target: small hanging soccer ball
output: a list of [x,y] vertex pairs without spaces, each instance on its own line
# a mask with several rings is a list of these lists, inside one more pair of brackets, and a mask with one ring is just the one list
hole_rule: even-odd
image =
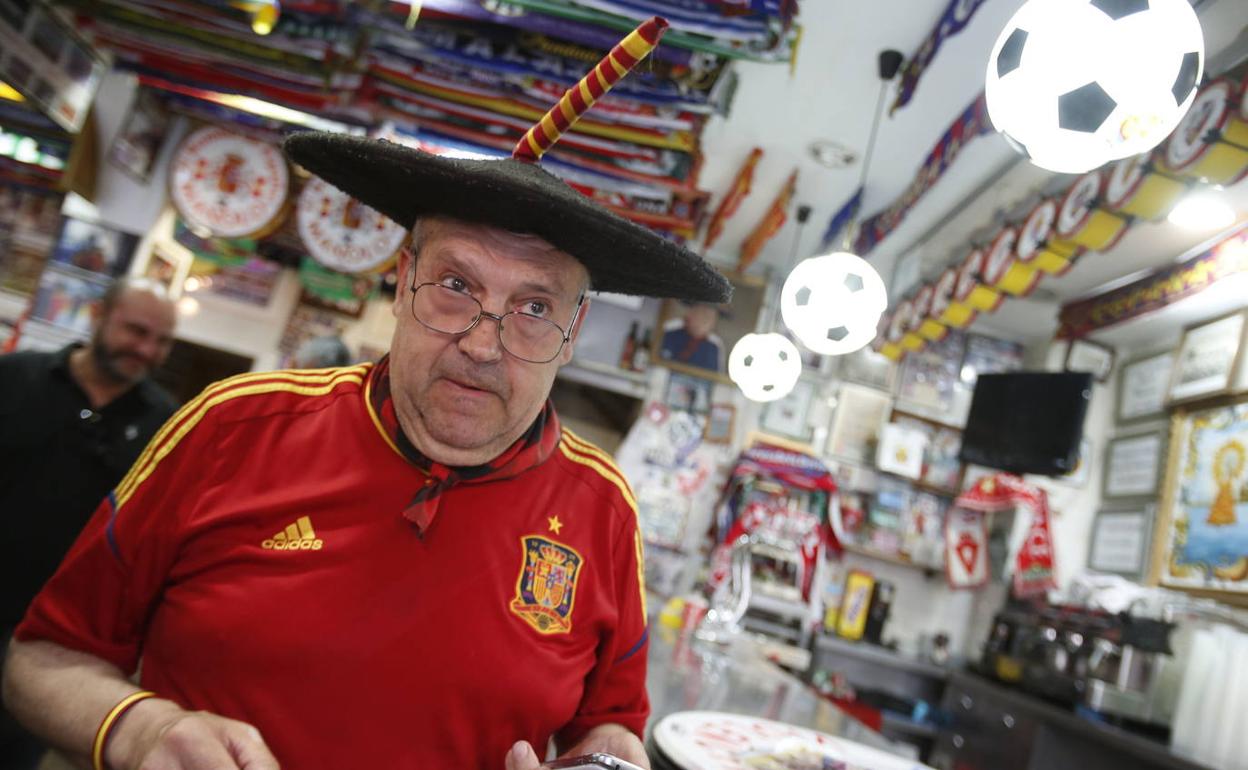
[[888,297],[883,281],[873,267],[859,257],[846,252],[838,252],[804,260],[787,277],[781,293],[781,311],[784,322],[802,344],[814,352],[827,355],[839,355],[851,353],[867,345],[876,336],[879,319],[887,307]]
[[728,366],[729,377],[736,383],[746,397],[754,401],[767,402],[782,398],[790,392],[800,377],[802,366],[799,351],[793,343],[781,334],[769,333],[765,334],[747,334],[735,344],[730,354]]
[[1011,19],[996,42],[987,67],[986,100],[992,123],[1015,147],[1037,165],[1056,172],[1083,173],[1110,161],[1149,151],[1170,135],[1190,106],[1203,71],[1204,40],[1200,24],[1188,0],[1028,0]]

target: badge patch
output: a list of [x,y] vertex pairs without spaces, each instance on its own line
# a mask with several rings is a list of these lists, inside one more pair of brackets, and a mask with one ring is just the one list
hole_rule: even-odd
[[509,608],[541,634],[569,633],[571,629],[571,616],[576,585],[583,559],[575,550],[542,536],[532,535],[521,538],[523,561],[517,583],[516,596]]

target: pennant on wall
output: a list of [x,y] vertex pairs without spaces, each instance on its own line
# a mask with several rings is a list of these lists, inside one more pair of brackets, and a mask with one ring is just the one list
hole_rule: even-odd
[[758,256],[766,242],[776,235],[787,220],[788,209],[796,190],[797,170],[795,169],[790,175],[784,186],[760,222],[743,243],[737,268],[738,272],[746,270]]
[[837,249],[846,230],[857,217],[861,208],[864,189],[860,186],[849,199],[832,217],[821,241],[820,248],[820,253],[825,253]]
[[897,96],[890,110],[890,115],[908,103],[916,90],[918,81],[936,55],[944,41],[963,30],[975,13],[985,0],[950,0],[940,20],[913,56],[903,65],[901,81]]
[[763,154],[763,149],[755,147],[751,152],[737,174],[729,190],[718,206],[709,224],[704,244],[704,250],[709,250],[714,243],[722,233],[725,222],[735,214],[741,204],[750,192],[755,168]]
[[958,117],[933,148],[914,179],[904,193],[888,207],[863,222],[856,243],[856,253],[863,256],[895,229],[924,194],[934,186],[961,152],[965,144],[975,138],[995,131],[988,116],[983,93]]
[[1059,314],[1058,339],[1074,339],[1157,310],[1201,291],[1223,278],[1248,272],[1248,227],[1244,227],[1213,248],[1185,262],[1162,269],[1131,283],[1098,296],[1063,306]]

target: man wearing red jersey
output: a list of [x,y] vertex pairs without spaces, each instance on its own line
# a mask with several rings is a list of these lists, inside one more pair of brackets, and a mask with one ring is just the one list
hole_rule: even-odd
[[[287,152],[299,163],[414,230],[412,248],[402,256],[392,353],[375,366],[246,375],[212,386],[169,421],[92,520],[15,634],[5,672],[5,702],[34,732],[102,768],[348,768],[535,768],[550,739],[563,754],[602,751],[648,767],[639,737],[649,711],[645,688],[646,623],[636,502],[609,457],[562,428],[547,396],[588,308],[587,287],[711,302],[728,298],[728,284],[699,257],[599,208],[535,166],[508,160],[467,165],[379,141],[303,134],[287,140]],[[142,657],[141,689],[129,682]]]

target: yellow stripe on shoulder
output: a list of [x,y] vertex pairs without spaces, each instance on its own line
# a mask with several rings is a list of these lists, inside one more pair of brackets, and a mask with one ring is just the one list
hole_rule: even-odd
[[571,461],[593,469],[602,477],[613,484],[620,492],[623,498],[635,515],[637,514],[637,505],[631,490],[622,477],[613,472],[605,466],[596,457],[583,453],[566,440],[561,440],[558,446],[562,454]]
[[[130,470],[117,487],[117,493],[128,487],[157,450],[176,429],[177,425],[189,415],[197,411],[206,400],[223,391],[243,383],[277,379],[301,382],[323,382],[338,375],[343,368],[316,370],[285,370],[244,373],[211,384],[199,395],[180,408],[162,427],[149,442]],[[365,364],[345,369],[366,373],[372,364]]]
[[614,473],[626,484],[628,483],[626,477],[616,464],[613,457],[599,447],[574,433],[565,427],[563,431],[564,437],[573,448],[598,459],[609,469]]
[[120,509],[158,465],[203,418],[212,408],[227,401],[245,396],[276,392],[285,392],[308,396],[324,396],[343,383],[361,384],[369,366],[359,366],[309,372],[289,370],[242,375],[228,379],[209,387],[198,397],[190,402],[171,418],[147,447],[115,492],[116,508]]

